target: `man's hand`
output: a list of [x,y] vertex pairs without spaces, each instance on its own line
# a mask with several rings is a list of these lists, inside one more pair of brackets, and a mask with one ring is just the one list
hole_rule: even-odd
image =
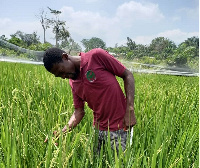
[[[65,135],[66,133],[71,131],[72,128],[76,127],[77,123],[78,125],[80,121],[81,121],[85,114],[84,109],[85,108],[76,108],[70,119],[68,123],[68,127],[66,124],[62,130],[62,131]],[[56,141],[59,137],[60,136],[58,132],[56,131],[53,132],[54,139],[56,139]],[[48,135],[44,141],[46,143],[48,140]]]
[[127,110],[124,117],[124,129],[125,131],[132,127],[136,124],[136,120],[134,110],[132,106],[131,108],[127,109]]
[[[64,133],[67,131],[67,127],[66,124],[62,130],[63,134]],[[69,130],[70,130],[70,129],[69,128]]]
[[134,103],[135,87],[134,78],[132,73],[127,69],[126,69],[122,75],[122,77],[124,81],[124,85],[126,96],[126,101],[127,103],[126,108],[126,112],[124,118],[124,129],[126,130],[130,127],[134,126],[136,124],[136,120],[134,110]]
[[48,140],[48,135],[47,135],[44,141],[45,144]]
[[[53,138],[55,141],[58,140],[60,135],[58,131],[53,131],[53,137],[55,138]],[[66,124],[62,130],[62,131],[65,135],[67,131],[67,127]],[[44,141],[44,143],[48,142],[48,135],[47,135]],[[55,143],[56,147],[58,144],[59,143]],[[70,129],[69,129],[68,132],[72,130]]]
[[[59,134],[58,135],[57,131],[54,131],[53,134],[55,137],[56,140],[57,138]],[[48,136],[47,134],[45,141],[44,139],[44,143],[47,143],[48,141]],[[58,146],[58,144],[59,143],[55,142],[55,145]]]

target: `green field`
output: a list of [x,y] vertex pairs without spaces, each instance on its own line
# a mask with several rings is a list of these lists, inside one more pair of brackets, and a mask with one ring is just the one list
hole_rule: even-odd
[[[17,167],[23,168],[50,167],[66,167],[81,168],[114,167],[118,168],[125,167],[147,168],[152,167],[164,168],[177,167],[193,167],[197,168],[199,165],[199,77],[189,77],[173,76],[150,74],[134,74],[136,91],[135,96],[135,112],[137,119],[137,124],[134,128],[133,144],[127,148],[124,155],[121,151],[118,156],[112,149],[111,151],[109,141],[105,150],[97,157],[93,151],[95,138],[92,126],[93,115],[90,109],[86,106],[86,114],[83,120],[73,131],[65,135],[61,135],[58,141],[58,146],[55,145],[55,140],[52,136],[53,130],[61,131],[62,127],[67,123],[73,111],[73,104],[71,90],[67,80],[63,80],[55,77],[46,71],[44,67],[40,65],[31,65],[25,64],[0,62],[0,156],[0,168]],[[48,143],[44,143],[44,139],[49,134],[49,139]],[[118,79],[122,87],[123,81]]]

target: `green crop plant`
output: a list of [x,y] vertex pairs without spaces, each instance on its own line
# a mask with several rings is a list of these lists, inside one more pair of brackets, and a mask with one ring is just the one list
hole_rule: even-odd
[[[165,168],[174,167],[192,167],[197,168],[199,164],[199,92],[198,77],[189,77],[149,74],[144,74],[134,73],[135,81],[135,112],[137,120],[137,124],[134,128],[133,145],[127,144],[127,148],[124,153],[120,149],[118,155],[115,150],[111,150],[109,140],[98,156],[95,152],[96,138],[92,123],[93,117],[92,110],[86,105],[85,110],[86,114],[80,124],[70,132],[63,134],[61,130],[63,126],[67,123],[74,109],[72,95],[68,80],[63,80],[55,77],[46,71],[44,67],[40,65],[31,65],[25,64],[0,62],[0,162],[0,167],[4,168],[11,167],[47,167],[68,167],[81,168],[96,167],[100,168],[109,167],[123,168],[153,167]],[[59,138],[55,138],[52,133],[56,129],[60,134]],[[123,90],[123,79],[117,78],[122,88]],[[49,139],[47,143],[43,143],[47,135]]]

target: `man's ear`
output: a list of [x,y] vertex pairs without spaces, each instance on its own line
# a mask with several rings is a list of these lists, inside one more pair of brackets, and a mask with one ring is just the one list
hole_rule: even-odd
[[68,60],[68,54],[67,53],[63,53],[62,56],[63,61],[64,60]]

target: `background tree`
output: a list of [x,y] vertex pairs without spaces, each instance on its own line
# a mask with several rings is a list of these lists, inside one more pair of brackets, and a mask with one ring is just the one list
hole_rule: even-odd
[[1,35],[0,38],[2,40],[7,41],[7,39],[5,35]]
[[134,57],[137,58],[141,58],[147,56],[149,56],[149,48],[145,45],[141,44],[137,44],[135,49],[134,52]]
[[106,48],[106,44],[102,39],[95,37],[90,38],[92,39],[84,39],[81,41],[83,45],[85,48],[85,50],[86,52],[92,49],[96,48],[100,48],[105,49]]
[[193,57],[198,57],[199,55],[199,38],[194,36],[190,38],[189,38],[179,45],[182,45],[183,43],[187,46],[185,47],[190,47],[190,49],[194,50],[193,55],[189,55]]
[[61,13],[61,11],[55,10],[52,9],[48,7],[49,11],[50,9],[50,14],[51,12],[54,16],[55,17],[51,19],[47,19],[48,24],[53,27],[53,32],[55,35],[56,43],[56,47],[59,47],[58,41],[60,41],[65,40],[65,39],[70,37],[70,35],[68,31],[65,27],[66,26],[65,21],[63,21],[59,20],[59,16]]
[[49,23],[47,19],[47,15],[46,17],[47,13],[43,10],[45,9],[41,9],[41,10],[38,16],[35,17],[39,18],[41,24],[43,29],[44,39],[44,43],[46,43],[46,31],[49,27]]
[[149,47],[150,55],[151,57],[155,57],[157,59],[165,59],[171,54],[173,54],[173,50],[177,48],[176,47],[175,43],[166,38],[162,37],[158,37],[154,39],[153,39]]
[[[69,33],[67,29],[64,29],[66,28],[62,25],[59,29],[59,30],[60,31],[56,30],[53,32],[57,31],[57,43],[57,47],[59,47],[61,43],[66,42],[64,41],[69,41],[70,39],[71,38]],[[60,42],[59,44],[58,42],[59,40]]]
[[8,42],[21,47],[24,46],[24,42],[19,38],[15,36],[17,35],[10,35],[11,37],[8,41]]
[[27,34],[23,32],[19,31],[17,31],[17,32],[9,36],[11,36],[11,39],[8,40],[8,42],[12,43],[21,47],[25,47],[26,48],[33,44],[37,44],[40,43],[39,38],[36,32],[34,32],[31,34]]
[[133,42],[132,39],[128,37],[127,38],[127,45],[130,50],[134,50],[136,48],[136,44],[134,40]]
[[69,39],[65,40],[62,41],[60,47],[66,50],[67,50],[67,51],[70,55],[72,50],[73,51],[77,53],[81,51],[82,50],[79,44],[77,43],[70,37]]
[[187,54],[184,52],[186,48],[186,46],[183,42],[183,44],[180,44],[176,50],[174,52],[173,57],[172,55],[171,59],[168,59],[171,61],[168,61],[168,64],[172,66],[175,66],[173,65],[180,67],[185,67],[187,62]]
[[187,66],[191,63],[196,65],[196,67],[198,67],[199,57],[199,38],[195,37],[190,37],[192,38],[189,38],[180,44],[178,46],[176,50],[174,50],[174,53],[167,62],[167,63],[172,66],[185,67],[189,67]]

